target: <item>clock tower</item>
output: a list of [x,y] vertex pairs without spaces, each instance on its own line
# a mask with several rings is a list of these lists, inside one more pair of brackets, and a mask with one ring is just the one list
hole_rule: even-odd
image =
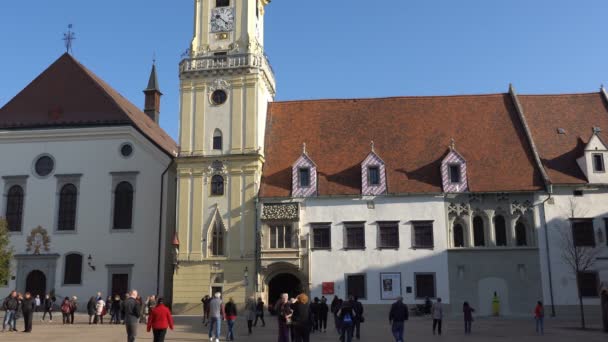
[[177,159],[178,183],[176,242],[179,246],[175,251],[177,264],[173,285],[173,305],[176,312],[200,312],[201,296],[218,292],[229,293],[237,303],[244,303],[247,297],[255,294],[257,277],[256,248],[256,201],[264,158],[264,142],[267,105],[275,96],[274,74],[264,53],[264,13],[270,0],[194,0],[194,32],[188,56],[180,63],[180,131],[179,135],[180,153]]

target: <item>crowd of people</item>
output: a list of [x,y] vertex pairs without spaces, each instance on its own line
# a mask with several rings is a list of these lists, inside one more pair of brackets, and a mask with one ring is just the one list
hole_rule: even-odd
[[[139,324],[147,324],[147,332],[153,331],[154,342],[163,342],[166,334],[167,329],[173,329],[173,319],[170,311],[164,304],[164,300],[153,295],[143,300],[135,289],[123,296],[117,295],[104,299],[99,291],[96,296],[92,296],[87,303],[86,310],[88,317],[88,324],[103,324],[105,316],[110,316],[108,324],[125,324],[128,342],[135,341]],[[62,323],[72,325],[75,321],[75,314],[78,310],[78,298],[75,296],[62,298],[58,304],[55,294],[46,294],[42,300],[38,294],[34,297],[27,291],[24,295],[13,290],[2,302],[2,309],[4,313],[2,332],[17,332],[17,322],[23,318],[24,333],[32,332],[34,313],[42,312],[41,322],[45,321],[48,315],[49,323],[53,322],[53,313],[58,309],[62,316]]]

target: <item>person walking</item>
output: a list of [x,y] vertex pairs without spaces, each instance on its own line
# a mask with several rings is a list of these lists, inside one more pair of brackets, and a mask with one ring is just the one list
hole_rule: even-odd
[[466,335],[471,334],[471,330],[473,319],[473,312],[475,312],[475,310],[470,306],[468,302],[464,302],[463,307],[464,322],[465,328],[465,333]]
[[5,311],[3,326],[2,332],[6,331],[6,327],[8,326],[8,331],[16,331],[15,318],[16,313],[18,309],[17,291],[12,291],[4,300],[2,304],[2,310]]
[[262,323],[262,327],[265,327],[264,312],[264,307],[265,303],[263,301],[261,297],[259,297],[256,306],[256,314],[255,321],[253,325],[255,328],[257,325],[258,319],[260,319]]
[[291,323],[292,312],[291,307],[289,300],[289,296],[287,293],[283,293],[280,298],[274,306],[274,310],[277,314],[278,318],[278,342],[290,342],[290,331],[289,326]]
[[[17,294],[17,300],[18,304],[16,313],[14,317],[13,324],[13,325],[15,328],[16,329],[17,324],[17,320],[22,317],[23,299],[24,299],[23,295],[19,292]],[[18,331],[17,330],[13,330],[16,331]]]
[[152,310],[157,304],[157,300],[155,295],[151,295],[153,296],[148,297],[145,303],[145,308],[144,312],[145,318],[144,322],[148,322],[148,318],[150,313]]
[[341,327],[339,320],[337,316],[337,313],[340,308],[342,304],[342,303],[338,296],[334,296],[333,300],[332,300],[330,308],[331,308],[331,312],[334,318],[334,323],[336,331],[337,331],[339,335],[341,330],[340,325]]
[[209,304],[211,300],[211,299],[209,295],[205,295],[201,300],[203,307],[203,323],[206,327],[208,325],[209,321],[209,308],[210,310]]
[[54,305],[55,300],[53,296],[52,298],[48,293],[45,297],[43,305],[43,311],[44,309],[42,321],[46,320],[46,316],[48,313],[49,317],[49,322],[52,323],[52,313]]
[[356,314],[353,307],[354,299],[351,295],[350,300],[344,301],[342,305],[338,310],[337,317],[340,323],[340,342],[352,342],[353,336],[353,332],[356,319]]
[[155,298],[155,306],[150,310],[148,319],[147,324],[147,332],[150,332],[151,329],[153,333],[153,342],[164,342],[168,327],[172,330],[174,329],[174,323],[173,318],[169,309],[164,304],[164,300],[162,297],[157,300]]
[[[214,298],[209,301],[209,342],[219,342],[221,331],[221,325],[222,317],[225,317],[224,310],[224,306],[222,301],[220,292],[216,292],[214,295]],[[215,339],[214,341],[212,338],[213,334]]]
[[310,309],[309,300],[308,296],[303,293],[296,297],[296,301],[293,305],[292,324],[294,332],[294,342],[310,342],[310,334],[313,322],[312,313]]
[[95,324],[102,324],[103,326],[103,318],[105,314],[106,308],[106,304],[101,296],[99,296],[96,302],[96,309]]
[[327,304],[327,299],[323,296],[322,295],[321,302],[319,305],[319,319],[318,323],[319,331],[321,331],[326,332],[327,326],[327,322],[328,318],[329,308]]
[[409,318],[409,313],[407,305],[403,301],[403,297],[399,296],[396,302],[392,304],[389,314],[389,323],[391,324],[391,328],[393,336],[396,342],[404,342],[404,329],[405,323]]
[[69,320],[69,324],[74,324],[75,312],[77,312],[78,308],[77,296],[73,296],[70,301],[70,307]]
[[253,296],[248,298],[246,303],[245,310],[246,317],[247,321],[248,333],[250,336],[252,333],[253,321],[256,317],[256,312],[257,308],[255,300]]
[[224,311],[225,313],[225,319],[227,323],[227,335],[226,340],[230,341],[234,341],[234,328],[237,316],[237,307],[232,297],[230,297],[228,302],[225,305]]
[[41,308],[41,304],[42,304],[41,300],[40,295],[36,295],[35,300],[34,298],[35,306],[35,312],[40,312]]
[[534,311],[535,318],[536,324],[536,333],[540,335],[544,335],[544,307],[541,301],[538,301]]
[[94,296],[91,296],[88,302],[87,303],[87,313],[89,317],[89,325],[93,324],[95,317],[96,308],[95,310],[96,304],[96,300]]
[[309,305],[312,319],[312,332],[316,332],[320,329],[318,324],[319,320],[320,312],[319,314],[320,306],[320,301],[318,297],[315,297],[311,304]]
[[64,325],[69,324],[69,320],[71,309],[71,304],[70,299],[69,297],[65,297],[62,302],[60,309],[62,313],[62,321]]
[[139,303],[137,302],[138,294],[138,290],[132,290],[129,295],[124,304],[124,318],[128,342],[134,342],[137,337],[137,331],[139,320],[141,313],[141,309]]
[[24,322],[24,330],[23,332],[27,333],[31,333],[32,327],[33,316],[35,309],[35,301],[31,296],[30,292],[26,292],[23,299],[22,304],[22,311]]
[[435,335],[437,329],[437,334],[440,335],[442,334],[442,330],[443,310],[442,300],[441,298],[437,298],[437,302],[432,305],[432,307],[431,312],[433,320],[433,335]]
[[109,298],[108,306],[111,308],[108,310],[110,313],[110,324],[120,324],[121,322],[121,318],[120,320],[121,314],[122,302],[120,297],[119,295],[115,295],[113,299]]
[[355,329],[355,336],[359,341],[360,339],[360,329],[361,325],[364,321],[363,312],[364,314],[364,309],[362,304],[359,300],[358,297],[351,297],[353,301],[352,303],[353,309],[355,313],[354,327]]

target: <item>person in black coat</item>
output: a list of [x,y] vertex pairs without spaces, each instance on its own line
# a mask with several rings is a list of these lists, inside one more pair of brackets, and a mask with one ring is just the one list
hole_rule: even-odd
[[310,305],[310,309],[313,322],[312,325],[312,331],[314,332],[320,330],[319,323],[318,325],[320,313],[320,301],[318,297],[315,297],[313,301]]
[[87,304],[87,313],[89,316],[89,323],[90,325],[93,324],[96,312],[96,300],[94,296],[91,296]]
[[320,332],[321,330],[326,333],[327,326],[327,322],[328,318],[329,308],[327,304],[327,299],[323,296],[322,295],[321,302],[319,305],[319,309],[318,326]]
[[22,311],[24,322],[24,332],[29,333],[32,331],[32,327],[33,315],[35,311],[35,302],[30,293],[26,292],[23,299],[22,304]]
[[52,313],[55,300],[55,297],[47,294],[45,297],[43,305],[44,311],[42,320],[44,321],[46,317],[47,313],[49,316],[50,322],[52,322]]
[[404,323],[409,317],[409,313],[407,305],[403,303],[403,297],[398,297],[396,302],[392,304],[391,309],[389,313],[389,322],[391,326],[392,333],[395,339],[395,341],[400,342],[404,341]]
[[305,294],[301,294],[297,296],[296,301],[293,305],[292,325],[294,334],[293,342],[309,342],[313,319],[312,318],[312,313],[310,309],[308,296]]

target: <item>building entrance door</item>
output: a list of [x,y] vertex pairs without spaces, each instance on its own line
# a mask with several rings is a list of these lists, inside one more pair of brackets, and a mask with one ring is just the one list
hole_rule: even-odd
[[38,294],[42,299],[46,293],[46,282],[47,280],[45,274],[41,271],[37,270],[33,270],[27,275],[26,282],[26,292],[30,292],[33,298]]
[[282,293],[288,293],[290,298],[295,298],[299,294],[303,292],[302,282],[298,277],[292,274],[288,273],[282,273],[275,276],[269,281],[268,286],[268,305],[272,313],[275,304],[276,304],[280,297]]
[[129,290],[129,275],[127,274],[112,274],[111,285],[111,295],[114,296],[119,295],[122,299],[125,295]]

